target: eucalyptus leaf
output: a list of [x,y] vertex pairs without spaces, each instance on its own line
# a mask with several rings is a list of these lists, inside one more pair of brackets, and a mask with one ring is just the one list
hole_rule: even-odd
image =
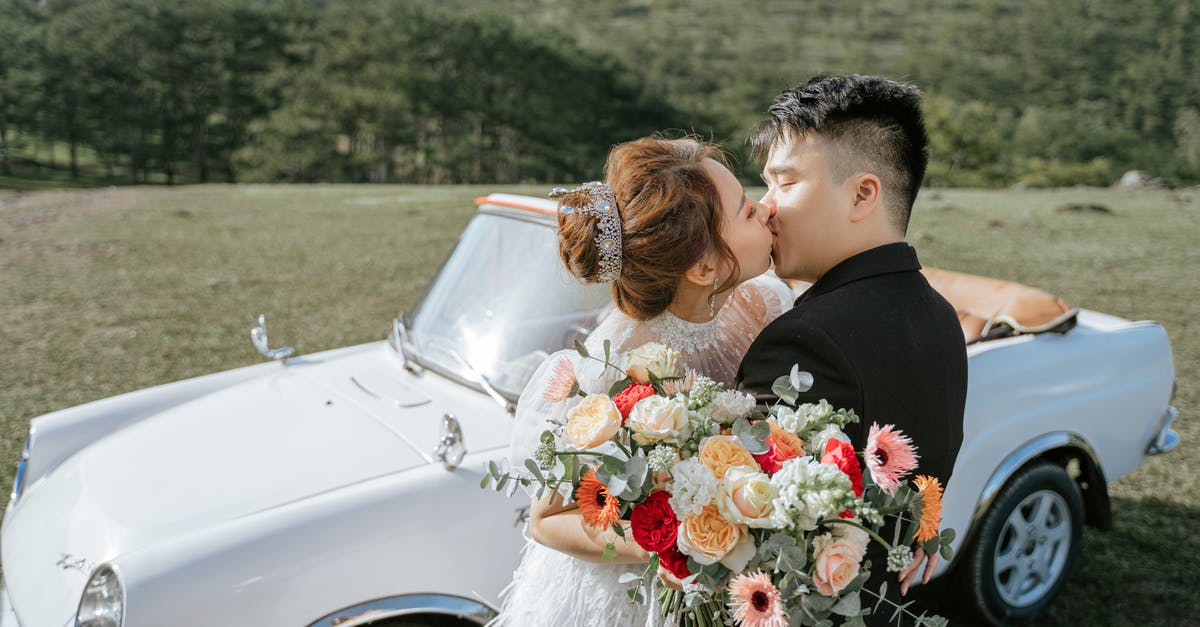
[[481,480],[480,485],[480,489],[486,489],[492,477],[488,474],[484,474]]
[[618,496],[628,488],[628,482],[625,476],[621,474],[613,474],[606,483],[608,488],[609,494],[616,498]]
[[495,487],[496,491],[500,491],[504,488],[508,481],[509,477],[506,475],[500,475],[497,480]]
[[648,463],[645,457],[639,455],[635,455],[628,460],[625,465],[625,474],[630,485],[640,485],[644,483],[649,469]]
[[545,480],[541,470],[537,463],[530,459],[525,459],[525,466],[539,482],[545,482]]
[[579,355],[585,359],[589,357],[588,351],[584,345],[580,340],[576,339],[574,342],[574,346]]
[[949,544],[955,539],[956,535],[955,529],[950,528],[941,531],[940,536],[940,541],[945,544]]
[[618,579],[619,583],[623,584],[627,584],[632,582],[641,580],[641,575],[634,573],[630,572],[626,572],[621,574]]
[[782,401],[790,405],[795,405],[798,398],[798,391],[791,386],[790,377],[785,375],[777,379],[772,386],[772,393]]
[[779,569],[789,571],[802,571],[805,567],[807,563],[807,555],[805,550],[796,546],[785,546],[780,549],[778,559]]
[[509,485],[507,491],[507,496],[511,498],[511,497],[515,495],[516,491],[520,488],[520,483],[517,481],[512,481]]
[[810,390],[814,383],[814,377],[810,372],[804,371],[799,371],[799,364],[794,364],[789,374],[789,383],[791,387],[799,392],[806,392]]
[[609,339],[605,339],[603,343],[604,356],[604,360],[607,364],[610,360],[611,341]]
[[832,613],[844,616],[853,616],[858,614],[861,609],[861,601],[858,593],[851,593],[843,596],[835,603],[831,609]]
[[943,560],[950,562],[953,558],[954,552],[949,544],[943,544],[941,547],[939,552]]
[[610,561],[616,558],[617,552],[615,545],[609,541],[605,547],[602,555],[602,559],[606,561]]

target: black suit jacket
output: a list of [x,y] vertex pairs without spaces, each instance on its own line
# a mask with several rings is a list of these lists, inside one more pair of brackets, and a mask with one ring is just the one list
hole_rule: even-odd
[[815,377],[812,389],[800,395],[800,402],[813,402],[825,398],[836,408],[852,408],[862,420],[846,429],[856,448],[863,450],[871,423],[892,424],[911,437],[920,454],[917,473],[936,476],[946,486],[962,441],[967,375],[965,344],[955,310],[924,280],[914,248],[903,242],[876,247],[843,261],[824,275],[798,299],[794,307],[767,326],[749,347],[738,372],[739,387],[764,401],[774,402],[771,385],[795,364]]

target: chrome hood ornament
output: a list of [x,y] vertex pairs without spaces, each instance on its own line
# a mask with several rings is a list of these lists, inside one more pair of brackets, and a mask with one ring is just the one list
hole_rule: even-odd
[[255,347],[261,354],[269,359],[276,360],[281,360],[285,359],[293,354],[295,348],[286,346],[274,349],[269,348],[268,341],[266,323],[264,314],[259,314],[258,319],[258,326],[250,330],[252,341]]

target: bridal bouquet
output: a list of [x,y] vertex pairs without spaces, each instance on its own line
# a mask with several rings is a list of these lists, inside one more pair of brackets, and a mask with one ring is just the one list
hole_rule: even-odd
[[[570,360],[560,360],[543,394],[552,403],[583,397],[568,410],[562,424],[549,424],[533,457],[516,473],[490,462],[481,486],[514,492],[519,485],[534,488],[539,497],[554,489],[575,500],[586,526],[611,531],[613,541],[628,535],[652,556],[645,573],[624,575],[631,600],[645,603],[648,574],[661,567],[683,581],[683,593],[664,587],[659,591],[665,613],[678,613],[685,625],[741,624],[748,626],[822,625],[837,615],[848,625],[860,625],[872,596],[877,612],[885,590],[864,590],[872,565],[864,559],[869,541],[885,547],[887,571],[901,572],[912,560],[911,542],[950,560],[954,530],[939,531],[942,489],[937,479],[918,475],[910,484],[906,478],[917,466],[917,453],[909,438],[891,426],[871,426],[865,450],[856,452],[842,428],[859,420],[852,410],[836,409],[826,402],[797,404],[798,394],[812,388],[813,377],[795,366],[772,387],[780,402],[764,412],[752,397],[693,372],[679,372],[677,352],[659,343],[649,343],[620,356],[620,366],[611,363],[607,341],[601,358],[575,343],[583,364],[615,369],[623,376],[604,394],[583,393]],[[890,542],[879,534],[886,518],[898,517]],[[920,615],[918,624],[945,624],[942,618]],[[607,560],[617,553],[612,540],[603,551]],[[892,611],[907,613],[902,605]]]

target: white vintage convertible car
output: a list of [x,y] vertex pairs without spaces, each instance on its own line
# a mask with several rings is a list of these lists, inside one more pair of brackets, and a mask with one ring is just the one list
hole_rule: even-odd
[[[319,626],[477,625],[490,618],[518,557],[527,502],[479,488],[486,461],[503,456],[511,430],[513,402],[543,356],[585,335],[610,302],[605,286],[580,286],[565,273],[554,250],[554,205],[541,199],[496,194],[479,200],[478,213],[416,308],[394,320],[389,340],[304,356],[269,347],[262,319],[251,339],[270,362],[142,390],[33,418],[0,537],[4,581],[0,622],[3,627]],[[1109,526],[1108,484],[1179,442],[1171,426],[1174,368],[1167,335],[1159,325],[1074,309],[1036,289],[933,270],[929,278],[961,312],[970,367],[964,443],[945,496],[944,525],[958,529],[955,561],[940,568],[963,586],[971,603],[990,623],[1023,622],[1044,611],[1065,583],[1080,547],[1082,525]]]

